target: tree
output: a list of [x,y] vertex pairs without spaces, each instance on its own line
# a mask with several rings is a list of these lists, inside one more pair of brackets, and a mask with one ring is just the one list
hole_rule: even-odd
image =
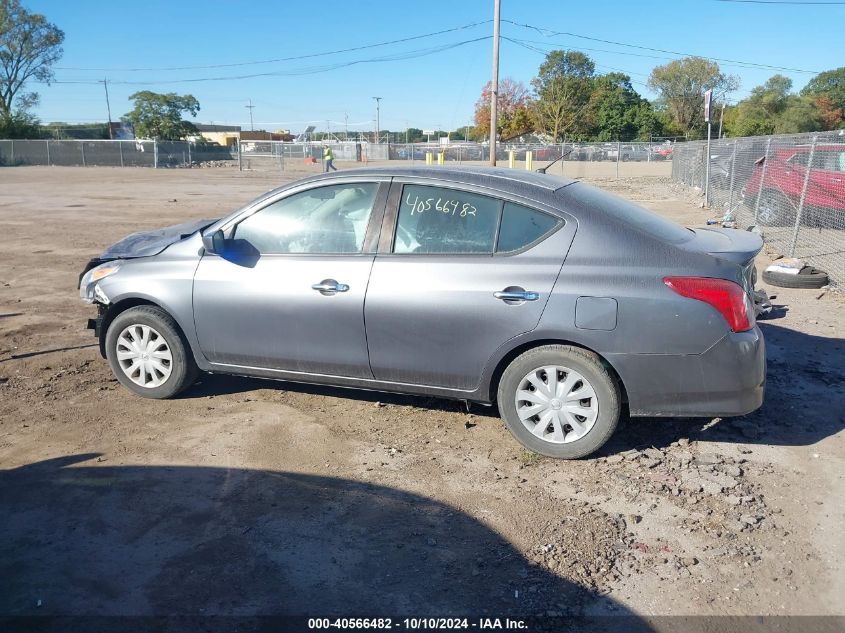
[[0,138],[9,139],[36,139],[42,137],[38,119],[27,111],[19,110],[6,115],[0,116]]
[[196,127],[191,123],[182,119],[182,114],[186,112],[195,117],[200,109],[200,105],[196,98],[191,95],[178,95],[174,93],[161,94],[150,91],[141,91],[130,95],[129,99],[135,102],[134,109],[123,117],[123,121],[134,124],[136,137],[160,140],[180,140],[190,135],[198,134]]
[[589,118],[593,129],[593,137],[598,141],[648,139],[657,132],[659,127],[650,102],[640,96],[633,88],[630,82],[630,77],[622,73],[615,72],[596,77],[593,91],[590,98]]
[[821,130],[823,125],[815,98],[807,96],[790,95],[785,108],[775,122],[774,133],[779,134],[809,132]]
[[711,104],[715,104],[723,101],[726,95],[739,88],[739,78],[721,72],[717,63],[698,57],[687,57],[654,68],[648,81],[648,86],[659,95],[658,104],[667,111],[676,125],[687,134],[691,136],[698,136],[702,133],[703,123],[703,103],[705,90],[713,89]]
[[[504,140],[519,136],[533,131],[533,124],[530,95],[525,85],[510,78],[505,78],[499,82],[497,102],[497,135]],[[475,107],[475,133],[489,138],[490,124],[491,82],[487,82]]]
[[827,125],[827,129],[833,129],[841,124],[845,113],[845,66],[836,69],[823,72],[811,79],[801,92],[801,96],[814,97],[821,111],[829,113],[825,117],[829,122],[838,119],[834,125]]
[[792,81],[783,75],[774,75],[766,81],[764,85],[753,88],[749,96],[731,109],[726,117],[726,132],[732,136],[749,136],[774,134],[778,124],[778,119],[788,106]]
[[19,0],[0,0],[0,119],[11,119],[16,108],[21,113],[25,113],[38,102],[38,95],[34,92],[25,93],[21,91],[29,80],[48,82],[53,78],[52,66],[63,54],[61,46],[65,34],[42,15],[31,13],[21,6]]
[[564,136],[584,138],[588,133],[589,128],[587,113],[593,88],[595,65],[587,55],[579,51],[568,51],[556,50],[549,52],[538,70],[538,76],[531,82],[538,96],[534,108],[538,130],[547,135],[554,141],[562,140]]

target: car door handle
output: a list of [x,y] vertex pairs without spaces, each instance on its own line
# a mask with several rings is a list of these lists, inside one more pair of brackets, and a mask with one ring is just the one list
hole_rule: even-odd
[[536,301],[539,297],[539,293],[531,291],[498,291],[494,293],[494,297],[504,301]]
[[312,289],[318,291],[323,294],[333,294],[339,292],[347,292],[349,289],[349,285],[340,283],[332,279],[327,279],[319,283],[311,285]]

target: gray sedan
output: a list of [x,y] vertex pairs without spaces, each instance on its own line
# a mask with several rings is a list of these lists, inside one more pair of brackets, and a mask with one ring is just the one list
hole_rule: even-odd
[[611,437],[623,412],[633,416],[732,416],[750,413],[763,403],[766,354],[751,302],[753,259],[763,244],[755,234],[725,229],[686,229],[587,184],[538,173],[496,169],[439,168],[356,169],[309,178],[278,188],[225,217],[131,235],[89,263],[80,280],[81,298],[98,305],[98,317],[89,321],[117,379],[136,395],[167,399],[190,387],[202,371],[495,403],[513,436],[530,450],[557,458],[576,458],[594,452]]

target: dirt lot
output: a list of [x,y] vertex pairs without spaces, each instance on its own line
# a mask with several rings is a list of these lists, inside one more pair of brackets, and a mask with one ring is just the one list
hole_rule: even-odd
[[[769,357],[768,394],[763,410],[738,420],[631,419],[597,458],[561,463],[527,454],[513,441],[493,410],[443,401],[209,375],[176,401],[143,401],[117,385],[84,325],[93,310],[77,299],[76,278],[87,259],[129,232],[224,213],[281,182],[279,173],[212,169],[5,168],[0,177],[0,614],[334,614],[561,613],[712,614],[845,614],[845,442],[845,302],[832,292],[776,289],[774,317],[763,323]],[[701,224],[707,217],[687,190],[659,176],[626,180],[597,179],[598,184],[686,224]]]

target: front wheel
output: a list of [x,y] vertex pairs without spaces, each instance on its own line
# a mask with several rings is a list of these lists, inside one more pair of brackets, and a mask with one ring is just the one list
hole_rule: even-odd
[[621,410],[620,392],[615,380],[595,353],[577,347],[562,345],[548,345],[529,350],[513,360],[502,375],[497,395],[500,414],[511,433],[527,449],[546,456],[564,459],[575,459],[593,453],[606,443],[617,427]]
[[158,307],[145,305],[131,308],[120,314],[110,323],[106,336],[106,355],[112,370],[118,381],[132,392],[143,397],[155,399],[164,399],[172,397],[192,385],[199,373],[195,362],[172,317]]

